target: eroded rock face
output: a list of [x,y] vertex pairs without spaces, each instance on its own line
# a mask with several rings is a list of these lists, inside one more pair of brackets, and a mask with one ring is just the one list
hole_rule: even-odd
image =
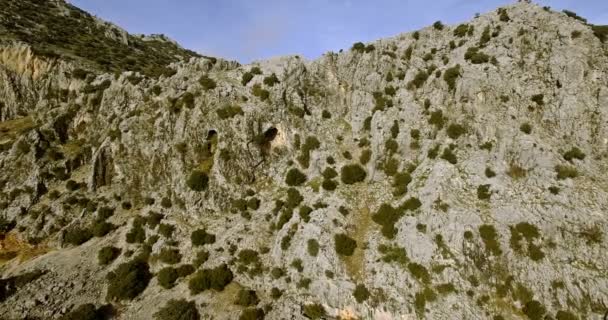
[[[291,56],[244,65],[201,57],[171,65],[176,74],[153,79],[130,72],[79,79],[64,74],[79,67],[62,61],[45,62],[25,53],[0,61],[0,120],[0,203],[4,220],[16,222],[9,235],[29,241],[31,247],[2,263],[4,279],[37,269],[50,271],[13,292],[0,307],[10,320],[31,316],[56,319],[82,303],[108,303],[106,274],[136,257],[145,258],[156,277],[135,299],[115,303],[118,319],[149,319],[170,299],[194,300],[203,318],[234,319],[246,311],[242,305],[233,305],[241,288],[256,291],[257,307],[263,309],[267,319],[305,318],[322,309],[331,317],[345,319],[385,319],[408,318],[449,319],[522,318],[534,310],[552,316],[567,311],[581,318],[601,317],[608,303],[608,280],[606,273],[608,182],[606,174],[608,102],[607,48],[582,21],[523,2],[481,16],[462,26],[431,27],[307,61]],[[169,290],[161,286],[159,272],[176,260],[204,271],[226,264],[234,276],[226,288],[191,295],[188,285],[197,275],[181,276]],[[108,265],[99,265],[97,252],[107,245],[122,249],[119,257]],[[97,238],[100,222],[105,219],[116,227]],[[161,212],[161,226],[136,217],[152,217]],[[203,241],[190,236],[200,228]],[[31,303],[31,292],[39,292],[40,298]],[[198,259],[200,250],[207,251],[207,259]],[[166,250],[179,250],[180,259]],[[104,208],[115,209],[109,218]]]

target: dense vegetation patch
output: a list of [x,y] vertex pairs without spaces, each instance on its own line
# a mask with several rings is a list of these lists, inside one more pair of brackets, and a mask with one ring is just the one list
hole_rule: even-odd
[[134,260],[121,264],[114,270],[107,275],[108,285],[107,296],[108,300],[131,300],[145,290],[152,276],[149,270],[149,266],[145,261],[135,258]]

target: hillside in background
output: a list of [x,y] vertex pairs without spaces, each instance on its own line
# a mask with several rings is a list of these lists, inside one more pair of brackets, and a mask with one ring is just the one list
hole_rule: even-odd
[[608,28],[592,25],[571,11],[559,12],[522,1],[450,27],[438,21],[427,28],[370,43],[355,43],[350,49],[306,62],[295,55],[245,64],[197,55],[160,36],[134,36],[61,1],[0,1],[0,275],[0,319],[559,319],[603,319],[608,311],[608,217]]

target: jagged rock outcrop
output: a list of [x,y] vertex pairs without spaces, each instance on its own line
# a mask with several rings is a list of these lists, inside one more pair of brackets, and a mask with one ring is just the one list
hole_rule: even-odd
[[[561,13],[520,1],[457,26],[435,25],[419,30],[307,61],[293,55],[247,65],[202,56],[160,67],[173,71],[154,77],[132,71],[108,75],[58,57],[50,59],[32,54],[24,43],[7,45],[2,52],[16,50],[0,63],[0,210],[0,232],[29,245],[0,242],[3,279],[38,270],[46,272],[4,295],[0,310],[9,320],[28,317],[57,318],[85,303],[112,304],[116,319],[149,319],[172,298],[193,301],[202,318],[231,319],[247,316],[270,319],[338,318],[343,319],[483,319],[602,318],[608,304],[607,245],[608,180],[606,159],[608,151],[608,48],[597,30],[572,13]],[[126,268],[146,286],[113,284]]]

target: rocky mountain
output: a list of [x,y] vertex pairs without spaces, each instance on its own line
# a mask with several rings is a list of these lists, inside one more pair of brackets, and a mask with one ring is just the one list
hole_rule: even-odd
[[608,309],[608,219],[608,27],[591,25],[571,11],[559,12],[522,1],[479,16],[466,23],[449,27],[439,22],[421,30],[327,54],[312,62],[293,56],[244,64],[200,56],[161,36],[133,36],[60,0],[0,1],[0,319],[603,319]]

